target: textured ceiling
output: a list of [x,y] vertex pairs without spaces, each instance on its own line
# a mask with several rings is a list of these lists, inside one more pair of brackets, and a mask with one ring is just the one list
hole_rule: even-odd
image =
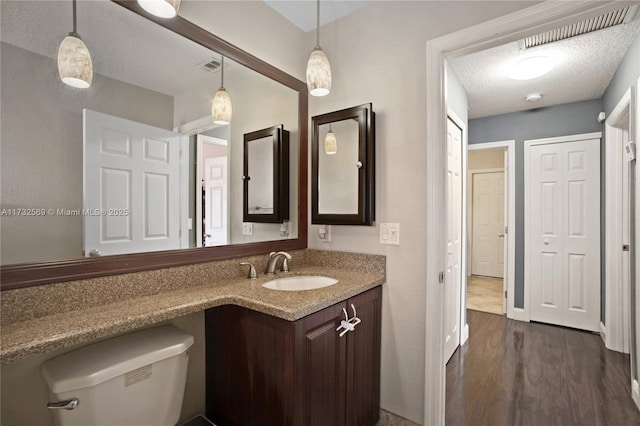
[[[262,0],[269,6],[304,32],[315,30],[317,10],[316,0]],[[320,6],[320,24],[323,25],[338,19],[351,13],[359,9],[373,1],[337,0],[322,0]]]
[[[146,19],[142,18],[110,1],[101,0],[97,1],[80,1],[77,5],[78,32],[90,50],[96,73],[170,95],[177,95],[195,83],[208,79],[219,81],[219,72],[205,72],[196,65],[221,56],[197,44],[175,34]],[[60,42],[72,29],[72,10],[70,1],[1,1],[0,8],[0,40],[50,58],[55,58]],[[225,71],[230,62],[225,61]],[[232,69],[238,64],[232,64],[228,67]]]
[[[640,17],[637,16],[632,22],[592,33],[521,51],[516,42],[450,60],[449,64],[467,93],[470,119],[566,103],[598,98],[602,96],[627,50],[640,32]],[[550,56],[556,60],[556,66],[549,74],[532,80],[518,81],[510,79],[507,74],[510,65],[519,60],[530,56]],[[533,103],[525,101],[525,96],[533,92],[539,92],[543,94],[542,100]]]

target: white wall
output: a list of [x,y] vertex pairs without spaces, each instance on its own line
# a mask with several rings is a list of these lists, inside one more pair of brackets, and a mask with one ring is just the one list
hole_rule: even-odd
[[[379,1],[321,28],[321,45],[330,59],[334,78],[331,94],[327,98],[310,98],[310,116],[370,102],[376,114],[376,145],[377,150],[376,177],[376,227],[332,226],[332,243],[324,243],[319,240],[317,226],[310,226],[309,247],[383,254],[387,256],[387,283],[383,288],[381,399],[382,408],[422,424],[424,408],[424,375],[425,355],[431,357],[436,353],[425,353],[425,265],[427,240],[425,218],[427,214],[426,203],[426,44],[428,40],[526,7],[532,4],[524,2],[421,2]],[[381,221],[401,223],[400,246],[380,246],[378,225]],[[315,45],[315,34],[311,31],[307,36],[307,55]]]
[[504,149],[489,149],[487,150],[476,150],[468,152],[468,169],[471,170],[485,169],[500,168],[500,169],[504,168]]

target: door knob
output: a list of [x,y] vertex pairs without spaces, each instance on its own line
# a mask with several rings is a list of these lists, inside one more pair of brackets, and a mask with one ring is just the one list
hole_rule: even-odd
[[96,249],[92,249],[89,253],[89,257],[97,257],[101,256],[101,255],[100,251]]
[[549,240],[545,239],[544,242],[545,245],[549,245]]
[[504,238],[505,235],[503,234],[498,234],[499,239],[500,238]]

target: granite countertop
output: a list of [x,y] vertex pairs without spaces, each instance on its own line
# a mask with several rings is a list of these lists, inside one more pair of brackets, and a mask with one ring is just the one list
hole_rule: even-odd
[[313,290],[297,291],[279,291],[264,288],[260,285],[274,277],[262,276],[258,279],[236,278],[213,281],[209,284],[183,288],[82,309],[2,325],[0,364],[8,364],[35,355],[62,349],[116,335],[217,306],[233,304],[287,320],[294,321],[315,312],[382,284],[386,274],[374,271],[363,272],[322,266],[302,266],[289,273],[278,273],[276,277],[300,275],[324,275],[337,279],[338,283],[332,286]]

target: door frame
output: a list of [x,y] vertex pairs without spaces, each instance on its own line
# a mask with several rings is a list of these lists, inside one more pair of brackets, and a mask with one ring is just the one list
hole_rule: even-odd
[[[506,140],[502,141],[488,142],[470,144],[466,147],[468,151],[475,151],[501,148],[506,150],[508,163],[506,169],[502,169],[506,175],[507,190],[505,194],[507,198],[507,214],[505,218],[507,230],[507,248],[505,266],[505,276],[504,281],[507,293],[506,308],[506,314],[508,318],[521,320],[519,309],[514,307],[515,277],[515,179],[516,174],[515,153],[515,140]],[[468,222],[473,218],[467,218]],[[469,235],[465,235],[465,240]],[[468,240],[464,242],[468,245]]]
[[[605,133],[606,137],[605,150],[605,192],[607,200],[605,206],[605,309],[605,323],[600,323],[601,335],[607,348],[621,352],[629,353],[629,337],[625,330],[629,322],[629,310],[618,309],[628,300],[629,290],[628,283],[624,283],[623,276],[623,254],[621,249],[624,240],[622,220],[620,216],[623,206],[623,180],[622,171],[626,160],[620,145],[623,134],[623,130],[615,126],[626,113],[630,114],[631,100],[631,89],[628,89],[619,101],[605,122]],[[633,139],[632,134],[628,137]]]
[[[530,321],[531,313],[530,306],[531,294],[531,288],[529,274],[531,270],[531,257],[527,254],[528,250],[528,242],[531,241],[531,228],[529,224],[534,220],[529,214],[529,210],[527,206],[529,202],[528,198],[531,191],[529,175],[530,173],[531,147],[539,145],[545,145],[578,141],[593,139],[602,139],[602,132],[588,133],[538,139],[524,140],[524,222],[525,226],[524,231],[524,248],[525,252],[524,261],[524,299],[523,308],[521,313],[524,321]],[[600,306],[601,294],[598,290],[598,306]],[[599,238],[600,243],[601,245],[601,238]]]
[[444,187],[446,180],[446,121],[447,115],[445,59],[451,58],[484,50],[544,32],[579,20],[588,19],[619,8],[621,3],[613,1],[587,2],[552,2],[546,1],[516,12],[433,39],[426,42],[426,141],[427,153],[426,158],[427,180],[426,196],[427,202],[426,234],[427,239],[425,309],[425,320],[427,325],[425,333],[425,361],[424,424],[434,425],[445,424],[445,387],[443,299],[444,293],[438,277],[445,267],[446,240],[442,225],[448,213],[442,207],[446,202]]

